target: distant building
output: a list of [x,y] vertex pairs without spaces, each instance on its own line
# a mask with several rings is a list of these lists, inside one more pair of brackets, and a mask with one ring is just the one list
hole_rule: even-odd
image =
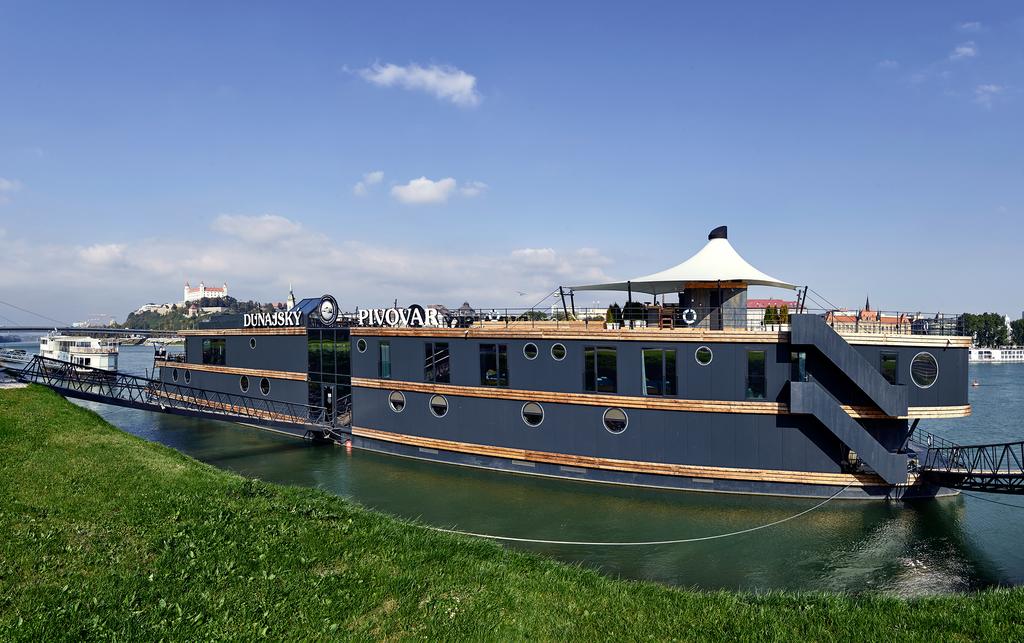
[[220,298],[228,296],[228,287],[225,282],[220,288],[216,287],[206,287],[204,282],[201,281],[198,287],[191,287],[189,282],[185,282],[183,303],[185,304],[205,298]]
[[866,299],[864,308],[858,311],[837,310],[826,313],[825,319],[832,327],[843,332],[909,332],[914,321],[910,316],[904,313],[894,314],[886,314],[871,309],[869,299]]
[[757,329],[763,325],[766,310],[770,306],[780,310],[785,305],[789,313],[795,313],[799,304],[797,301],[791,301],[779,299],[747,299],[747,328],[752,330]]
[[289,284],[289,291],[286,303],[286,310],[291,310],[296,306],[296,301],[291,284]]
[[148,312],[154,312],[161,315],[167,315],[171,310],[171,304],[164,303],[166,304],[147,303],[136,310],[136,314],[140,314]]

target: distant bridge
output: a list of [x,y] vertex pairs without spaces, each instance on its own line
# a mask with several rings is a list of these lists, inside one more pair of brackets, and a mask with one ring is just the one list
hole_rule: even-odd
[[181,332],[174,330],[163,330],[99,327],[82,327],[51,325],[47,326],[37,325],[35,326],[0,326],[0,335],[17,335],[49,332],[55,330],[70,335],[111,336],[140,335],[148,337],[171,337],[176,336]]

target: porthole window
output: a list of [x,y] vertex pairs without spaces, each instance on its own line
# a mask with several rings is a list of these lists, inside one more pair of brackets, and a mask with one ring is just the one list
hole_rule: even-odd
[[191,378],[190,371],[186,370],[184,372],[184,379],[185,383],[190,383]]
[[359,353],[364,353],[367,348],[367,344],[365,339],[360,338],[357,342],[356,346]]
[[179,375],[178,370],[178,369],[174,368],[173,370],[172,368],[172,380],[177,383]]
[[406,399],[404,394],[399,391],[393,391],[389,394],[388,401],[389,405],[394,412],[399,413],[403,411],[406,404]]
[[706,346],[700,346],[695,353],[695,358],[698,364],[702,366],[706,366],[710,364],[713,358],[713,354],[710,348]]
[[628,423],[628,417],[625,411],[620,408],[608,408],[603,415],[603,422],[604,426],[610,433],[619,434],[626,430]]
[[255,349],[256,347],[256,341],[255,337],[251,337],[249,341],[249,344],[251,349]]
[[528,402],[523,405],[521,411],[522,419],[528,426],[535,427],[540,425],[544,419],[544,411],[542,406],[535,402]]
[[260,387],[261,393],[265,396],[269,395],[271,387],[268,378],[262,378],[260,382]]
[[433,395],[429,401],[430,412],[436,417],[440,418],[445,416],[447,413],[449,408],[447,399],[441,395]]
[[911,375],[912,379],[917,386],[924,389],[931,387],[936,382],[938,374],[938,367],[937,362],[934,356],[927,352],[921,352],[914,356],[911,365]]
[[523,353],[527,360],[531,360],[535,359],[538,354],[538,350],[537,345],[531,342],[524,345],[523,349]]
[[241,392],[246,393],[249,389],[249,380],[246,375],[242,375],[239,381],[239,385]]
[[565,346],[559,343],[555,343],[551,348],[551,357],[557,361],[560,361],[564,359],[566,355],[566,351]]

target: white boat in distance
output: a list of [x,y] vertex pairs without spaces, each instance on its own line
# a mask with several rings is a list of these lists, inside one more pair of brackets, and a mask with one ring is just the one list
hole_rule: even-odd
[[1015,363],[1024,362],[1024,347],[984,348],[976,347],[972,347],[969,352],[969,362],[974,363]]
[[73,363],[77,366],[116,372],[118,367],[118,344],[116,340],[95,338],[89,336],[67,335],[54,331],[40,338],[39,355],[44,358]]

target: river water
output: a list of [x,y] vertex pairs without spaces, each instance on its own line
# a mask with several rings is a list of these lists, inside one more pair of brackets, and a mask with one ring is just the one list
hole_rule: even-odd
[[[821,501],[648,490],[531,477],[429,463],[330,446],[322,446],[234,424],[140,411],[87,402],[78,402],[127,432],[171,447],[214,466],[271,482],[320,488],[379,511],[433,525],[483,533],[550,540],[614,541],[665,540],[715,535],[762,525],[797,513]],[[1024,552],[1018,537],[1024,522],[1024,498],[972,493],[951,498],[907,503],[838,500],[789,522],[744,535],[696,543],[640,547],[511,544],[568,562],[596,568],[609,575],[704,589],[881,591],[906,597],[1024,583]],[[982,384],[971,389],[972,418],[922,423],[923,428],[962,443],[998,442],[1024,438],[1024,364],[971,365],[970,378]],[[152,347],[122,347],[120,370],[141,374],[152,365]]]

